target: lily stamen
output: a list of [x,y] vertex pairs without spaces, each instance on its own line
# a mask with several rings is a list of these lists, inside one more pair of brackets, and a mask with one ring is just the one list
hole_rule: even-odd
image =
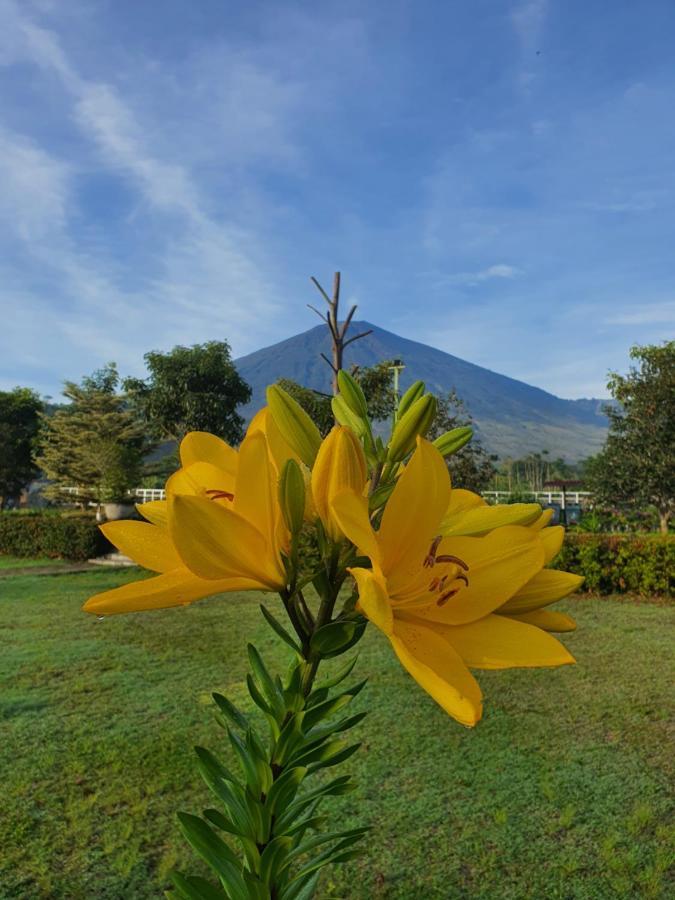
[[205,492],[209,497],[209,499],[215,500],[226,499],[230,501],[234,501],[234,495],[233,493],[216,489],[209,489]]

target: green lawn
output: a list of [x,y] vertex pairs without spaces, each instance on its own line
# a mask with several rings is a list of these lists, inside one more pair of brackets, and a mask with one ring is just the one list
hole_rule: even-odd
[[[358,777],[359,790],[339,802],[344,823],[369,822],[375,826],[364,859],[333,871],[320,890],[321,898],[514,898],[625,898],[674,896],[668,871],[673,845],[667,782],[673,775],[673,747],[667,742],[673,710],[668,691],[673,682],[672,609],[622,600],[582,599],[568,602],[581,627],[566,640],[579,665],[556,670],[490,672],[479,675],[487,696],[485,719],[473,732],[449,720],[399,667],[383,637],[368,629],[355,675],[370,674],[370,683],[358,700],[374,710],[359,728],[364,747],[343,768]],[[45,578],[27,575],[0,579],[0,898],[161,898],[170,867],[199,868],[175,828],[175,810],[198,811],[211,802],[192,765],[192,744],[222,747],[223,737],[211,714],[210,691],[218,689],[246,705],[244,647],[252,638],[268,660],[282,662],[276,639],[261,620],[255,595],[216,598],[185,608],[97,621],[79,611],[87,594],[134,578],[139,573],[105,571]]]

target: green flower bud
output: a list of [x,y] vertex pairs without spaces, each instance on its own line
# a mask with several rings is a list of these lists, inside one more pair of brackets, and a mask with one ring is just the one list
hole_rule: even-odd
[[430,393],[417,399],[395,425],[388,450],[388,460],[395,462],[402,460],[414,449],[418,435],[424,437],[432,423],[437,411],[437,402],[435,396]]
[[291,534],[296,534],[302,529],[305,509],[305,481],[299,465],[292,459],[288,459],[285,463],[280,476],[278,486],[280,507],[286,524]]
[[398,405],[396,416],[398,420],[405,414],[412,405],[415,402],[424,395],[425,385],[424,381],[415,381],[408,389],[401,398]]
[[368,410],[365,396],[361,387],[355,379],[348,373],[344,370],[340,370],[337,375],[337,379],[340,395],[354,415],[363,419],[368,419]]
[[468,426],[463,426],[451,430],[438,437],[433,444],[445,458],[457,452],[470,441],[473,435],[473,429]]
[[342,395],[337,395],[332,398],[331,404],[333,413],[336,420],[340,425],[347,426],[356,434],[363,438],[367,431],[367,424],[362,418],[355,414]]
[[271,414],[282,436],[290,447],[308,467],[312,467],[321,442],[321,436],[317,427],[310,417],[290,395],[277,385],[272,385],[267,388],[266,395]]

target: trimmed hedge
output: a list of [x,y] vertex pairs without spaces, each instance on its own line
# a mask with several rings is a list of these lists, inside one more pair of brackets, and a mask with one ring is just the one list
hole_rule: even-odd
[[603,594],[628,593],[672,596],[675,591],[675,535],[633,534],[589,534],[577,533],[567,530],[562,550],[553,562],[553,567],[584,576],[585,580],[582,590]]
[[20,557],[49,557],[80,561],[101,555],[110,551],[111,546],[99,529],[94,516],[86,513],[64,514],[38,512],[26,514],[9,512],[0,514],[0,553]]

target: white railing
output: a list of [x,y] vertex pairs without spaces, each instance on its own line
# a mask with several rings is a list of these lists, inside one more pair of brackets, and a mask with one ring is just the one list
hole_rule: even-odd
[[[563,503],[563,492],[560,490],[551,490],[549,491],[528,491],[518,492],[534,498],[537,503],[543,501],[549,504],[554,503]],[[588,502],[592,496],[592,493],[588,491],[566,491],[564,497],[566,503],[574,503],[579,504],[583,502]],[[483,491],[482,495],[485,499],[494,501],[496,504],[503,503],[508,503],[510,496],[516,492],[502,491]]]
[[142,503],[159,500],[164,500],[166,496],[164,489],[138,488],[129,492],[132,497],[139,498]]

